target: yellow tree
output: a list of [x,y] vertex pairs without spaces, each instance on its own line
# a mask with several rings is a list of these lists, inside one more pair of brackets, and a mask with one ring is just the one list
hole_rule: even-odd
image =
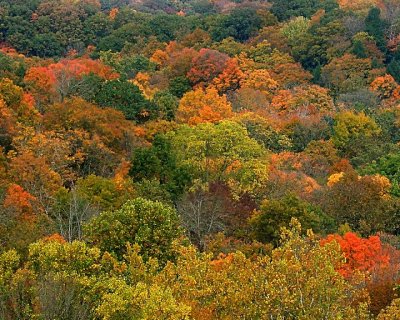
[[241,83],[242,88],[250,88],[261,91],[268,96],[271,96],[279,86],[278,82],[273,79],[270,74],[268,70],[264,69],[259,69],[248,72],[245,78]]
[[316,319],[369,319],[366,307],[364,292],[348,282],[334,269],[343,262],[339,247],[335,242],[326,246],[321,246],[311,233],[308,239],[302,238],[300,224],[293,219],[291,230],[283,230],[281,246],[273,251],[271,257],[258,258],[255,262],[247,258],[240,252],[221,256],[213,261],[210,255],[200,254],[192,248],[183,248],[176,264],[170,264],[152,281],[170,287],[175,298],[191,307],[191,319],[297,319],[301,320]]
[[335,120],[335,124],[333,128],[334,132],[332,139],[333,143],[339,148],[343,148],[351,141],[358,138],[365,138],[372,137],[376,136],[380,134],[381,130],[376,122],[371,118],[363,113],[356,113],[349,111],[345,111],[336,115]]
[[400,299],[396,299],[394,300],[393,300],[392,304],[385,309],[380,312],[377,318],[377,320],[392,320],[397,319],[400,314]]

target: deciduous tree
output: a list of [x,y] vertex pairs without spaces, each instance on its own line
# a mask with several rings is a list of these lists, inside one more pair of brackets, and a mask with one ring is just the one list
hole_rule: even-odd
[[217,89],[211,87],[204,89],[199,88],[184,95],[180,101],[176,116],[178,122],[187,123],[193,125],[205,122],[217,122],[232,116],[232,107],[225,95],[219,95]]

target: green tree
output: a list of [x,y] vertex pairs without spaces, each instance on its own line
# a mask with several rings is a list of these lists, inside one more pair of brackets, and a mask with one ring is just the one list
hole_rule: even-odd
[[268,162],[267,151],[254,139],[250,138],[248,133],[245,127],[236,122],[230,121],[222,121],[216,125],[209,123],[201,124],[195,127],[190,127],[186,125],[181,126],[177,131],[168,133],[167,136],[170,139],[178,164],[191,168],[195,182],[198,186],[202,188],[213,182],[222,182],[227,184],[236,196],[240,194],[248,193],[252,194],[266,182]]
[[217,41],[221,41],[229,37],[233,37],[236,40],[240,41],[244,41],[250,38],[261,26],[262,21],[261,17],[257,14],[256,10],[252,8],[236,8],[228,15],[220,15],[212,16],[212,19],[209,20],[211,25],[210,30],[213,39]]
[[57,38],[55,34],[51,33],[44,34],[38,34],[34,36],[30,50],[30,54],[41,57],[49,57],[60,56],[65,52],[65,48],[61,42]]
[[361,59],[368,58],[365,46],[361,40],[356,40],[355,42],[354,40],[353,47],[351,53],[355,55],[357,58]]
[[100,59],[106,64],[114,68],[120,75],[124,79],[133,79],[138,72],[145,71],[155,71],[155,64],[148,58],[144,56],[139,54],[129,55],[123,55],[110,51],[102,52],[100,54]]
[[157,110],[158,116],[157,118],[168,120],[173,120],[175,117],[175,113],[178,108],[179,102],[179,101],[176,96],[175,96],[171,93],[168,91],[160,91],[155,94],[153,100]]
[[134,84],[130,82],[122,80],[111,80],[103,83],[99,92],[94,97],[96,103],[105,107],[111,107],[123,112],[127,120],[135,120],[141,122],[151,118],[154,114],[154,105],[144,98],[139,88]]
[[381,19],[380,14],[381,16],[381,11],[378,7],[374,7],[369,10],[369,11],[367,16],[365,20],[365,28],[368,33],[372,36],[373,36],[375,40],[377,45],[382,52],[386,52],[386,48],[385,31],[387,25],[385,21]]
[[177,162],[177,158],[171,142],[167,137],[158,134],[154,139],[152,146],[149,148],[138,148],[133,152],[132,159],[132,166],[129,172],[130,176],[137,182],[154,179],[159,182],[160,186],[167,192],[173,200],[177,200],[182,195],[184,191],[192,183],[192,173],[188,164],[181,164]]
[[297,0],[293,1],[279,0],[273,0],[273,5],[271,11],[280,21],[289,19],[289,18],[301,16],[308,18],[311,18],[312,15],[320,9],[323,9],[328,12],[338,8],[337,2],[333,0],[327,0],[323,1],[319,0]]
[[355,166],[359,166],[368,163],[393,149],[393,145],[384,140],[382,134],[382,130],[375,121],[375,120],[363,113],[356,113],[349,111],[345,111],[336,115],[333,130],[332,141],[344,157],[345,156],[350,159]]
[[395,80],[399,83],[400,83],[400,45],[399,45],[397,50],[391,59],[387,66],[387,69],[388,73],[392,75]]
[[79,81],[79,85],[72,85],[73,89],[72,95],[77,95],[89,102],[95,103],[98,95],[101,92],[104,81],[102,78],[95,74],[91,73],[90,74],[83,76],[81,80]]
[[155,202],[141,198],[137,198],[126,203],[119,209],[115,211],[107,211],[102,213],[90,221],[85,227],[85,233],[87,241],[91,244],[98,246],[101,250],[109,252],[116,255],[121,260],[126,252],[127,243],[140,245],[140,252],[146,260],[151,257],[159,259],[163,264],[174,256],[172,245],[174,240],[178,239],[182,234],[177,213],[174,209],[159,202]]
[[350,111],[346,111],[336,115],[335,119],[335,123],[333,127],[333,135],[332,140],[337,147],[342,150],[346,150],[346,146],[354,139],[361,137],[371,137],[379,135],[381,131],[379,127],[374,120],[363,113],[355,113]]
[[352,230],[357,231],[366,236],[373,234],[379,231],[393,232],[398,230],[398,216],[395,212],[398,210],[396,200],[390,196],[390,180],[380,175],[360,176],[353,170],[349,170],[345,172],[332,175],[329,179],[328,186],[317,195],[317,200],[324,212],[336,220],[338,225],[349,224]]
[[300,199],[292,194],[288,194],[281,199],[275,200],[265,200],[261,203],[260,210],[251,218],[250,222],[256,239],[263,242],[271,242],[277,245],[280,237],[281,228],[288,226],[292,218],[297,218],[301,223],[305,230],[310,229],[316,232],[328,233],[334,230],[333,225],[333,220],[324,214],[320,208]]
[[112,23],[108,16],[104,13],[97,13],[91,16],[84,20],[84,25],[83,25],[85,36],[85,41],[87,45],[93,44],[98,46],[99,40],[107,36],[111,33],[113,28]]
[[364,167],[361,171],[364,174],[378,174],[388,177],[392,184],[391,193],[397,196],[400,196],[400,156],[399,152],[394,154],[389,154],[382,157],[376,160]]
[[129,191],[118,187],[114,180],[101,177],[92,174],[84,178],[79,179],[76,183],[76,190],[79,196],[84,200],[85,200],[102,211],[107,210],[111,210],[119,208],[129,197]]
[[246,127],[249,136],[265,147],[265,148],[274,152],[278,152],[290,149],[292,145],[291,141],[288,136],[274,128],[268,120],[260,116],[254,114],[248,113],[237,118],[237,121]]
[[178,76],[180,77],[173,78],[170,82],[169,91],[174,95],[179,98],[183,98],[181,97],[187,92],[191,90],[190,80],[183,76]]
[[113,8],[119,8],[125,6],[129,4],[129,0],[100,0],[101,5],[103,10],[109,10]]

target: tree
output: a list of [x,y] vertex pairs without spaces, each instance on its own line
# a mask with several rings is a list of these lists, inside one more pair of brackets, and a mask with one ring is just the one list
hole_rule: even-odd
[[46,67],[31,67],[27,72],[25,76],[24,80],[30,87],[38,103],[47,103],[51,101],[55,98],[56,92],[55,85],[56,79],[54,74]]
[[[305,239],[301,237],[301,228],[296,220],[289,231],[286,227],[282,233],[282,246],[272,251],[271,258],[267,257],[252,261],[239,252],[221,256],[217,259],[212,260],[210,255],[200,255],[192,248],[184,249],[176,264],[172,265],[163,272],[165,276],[161,277],[159,281],[166,281],[165,275],[169,275],[167,282],[176,298],[182,301],[186,301],[192,306],[191,315],[194,319],[210,319],[228,317],[234,317],[255,319],[264,317],[269,318],[291,317],[309,319],[320,319],[327,315],[339,318],[354,319],[368,319],[367,304],[362,290],[357,289],[357,284],[353,285],[345,280],[339,273],[335,271],[335,266],[339,266],[343,262],[338,245],[322,246],[313,237]],[[178,283],[175,279],[182,279]]]
[[378,7],[374,7],[369,10],[369,11],[367,16],[365,20],[366,31],[372,36],[373,36],[375,40],[377,45],[382,52],[384,52],[387,50],[386,45],[386,43],[384,31],[386,27],[386,23],[380,17],[381,11]]
[[221,53],[215,50],[207,49],[202,48],[199,52],[198,57],[193,58],[191,67],[187,74],[187,77],[193,85],[201,86],[205,86],[213,79],[223,72],[229,59],[228,55]]
[[[15,249],[24,256],[27,252],[27,246],[31,243],[46,235],[53,230],[52,225],[50,220],[44,211],[43,204],[39,199],[43,201],[45,195],[39,198],[35,196],[16,183],[10,183],[4,186],[7,190],[4,190],[4,201],[2,201],[0,208],[0,214],[2,218],[0,225],[1,234],[0,239],[4,249]],[[38,191],[43,193],[43,190]]]
[[25,59],[19,56],[15,56],[15,52],[6,53],[8,52],[0,52],[0,77],[5,78],[11,79],[15,83],[19,85],[26,71],[26,66]]
[[191,185],[192,175],[189,165],[178,163],[176,154],[171,142],[166,136],[159,134],[154,137],[153,143],[150,148],[139,148],[135,149],[132,155],[132,165],[129,171],[129,175],[137,182],[143,182],[155,180],[158,181],[161,191],[167,192],[172,200],[178,200],[187,187]]
[[55,195],[54,203],[50,215],[60,235],[65,241],[72,242],[76,240],[82,240],[82,230],[84,223],[88,221],[94,215],[98,214],[98,209],[87,200],[82,197],[77,191],[76,187],[72,187],[70,191],[62,187]]
[[377,77],[370,85],[370,89],[374,92],[376,92],[378,96],[382,99],[386,99],[391,98],[393,94],[398,85],[392,76],[385,74],[387,75],[381,77]]
[[193,125],[205,122],[216,122],[228,118],[232,115],[232,108],[225,95],[220,96],[215,88],[211,87],[205,89],[199,88],[185,94],[180,101],[176,116],[178,122],[187,123]]
[[[91,1],[80,1],[78,4],[67,0],[62,0],[61,2],[52,0],[47,0],[40,3],[36,11],[37,16],[42,18],[48,20],[49,24],[47,26],[50,30],[55,35],[57,40],[61,43],[64,48],[72,48],[78,50],[83,48],[85,39],[84,34],[83,21],[84,19],[100,10],[100,3],[97,1],[89,2]],[[40,30],[45,34],[44,30]]]
[[367,58],[368,56],[366,52],[366,49],[364,45],[360,40],[356,40],[355,42],[354,40],[353,47],[351,53],[355,55],[357,58],[362,59]]
[[15,250],[8,250],[10,251],[1,252],[0,257],[0,291],[2,292],[2,296],[0,302],[0,314],[4,317],[10,314],[8,308],[9,310],[7,303],[11,297],[10,286],[14,274],[18,267],[20,261],[20,257]]
[[186,35],[185,35],[181,41],[182,45],[186,47],[190,47],[195,49],[198,50],[201,48],[208,47],[212,42],[211,37],[209,33],[199,28],[196,28],[193,32]]
[[400,299],[395,299],[390,306],[389,306],[379,314],[377,318],[379,320],[389,320],[393,319],[399,314],[400,310]]
[[22,88],[14,84],[13,81],[7,78],[5,78],[0,80],[0,94],[2,99],[7,105],[7,106],[15,111],[20,107],[22,100],[23,102],[23,97],[24,93]]
[[101,106],[107,107],[111,107],[124,113],[126,119],[142,122],[152,117],[154,107],[151,102],[146,100],[137,86],[131,82],[120,80],[111,80],[103,83],[99,92],[95,97],[95,102]]
[[382,242],[379,236],[371,236],[368,238],[362,238],[351,232],[347,232],[343,236],[337,235],[330,235],[321,241],[323,245],[334,241],[338,242],[346,259],[346,263],[342,265],[338,271],[346,278],[350,279],[360,271],[367,275],[365,280],[366,286],[371,298],[370,310],[376,315],[384,308],[388,306],[395,297],[394,288],[396,284],[399,267],[399,260],[400,256],[399,251],[389,245]]
[[89,133],[89,139],[84,139],[96,142],[100,142],[104,145],[120,154],[120,152],[125,150],[125,152],[130,150],[131,143],[135,140],[133,136],[134,126],[131,122],[126,120],[122,112],[108,108],[100,108],[80,98],[74,98],[61,103],[57,103],[51,106],[44,116],[43,121],[44,127],[50,130],[55,129],[70,132],[83,131]]
[[366,11],[376,4],[376,1],[374,0],[356,0],[352,1],[348,0],[339,0],[338,2],[341,8],[346,9],[344,10],[361,11]]
[[353,230],[358,231],[364,235],[368,235],[373,234],[378,231],[383,231],[392,232],[393,225],[394,221],[391,221],[395,216],[396,205],[389,195],[391,185],[389,180],[385,177],[377,175],[360,177],[356,172],[351,170],[343,173],[333,174],[328,180],[328,185],[324,192],[319,195],[318,202],[325,213],[332,217],[336,220],[338,225],[348,223]]
[[304,161],[305,172],[317,180],[322,179],[328,176],[331,172],[333,166],[341,160],[338,154],[338,151],[330,140],[326,141],[327,140],[314,140],[309,143],[305,149],[302,157]]
[[283,120],[304,119],[308,120],[309,124],[318,121],[323,116],[330,115],[335,111],[335,107],[332,98],[329,94],[327,89],[321,87],[316,85],[312,85],[308,86],[302,86],[296,87],[290,90],[279,90],[272,98],[271,104],[267,110],[273,115],[279,117]]
[[237,116],[233,119],[238,122],[245,126],[250,137],[254,139],[259,143],[265,147],[265,148],[274,152],[280,152],[285,150],[291,148],[291,142],[288,136],[279,130],[275,128],[271,122],[265,118],[253,113],[248,112]]
[[53,63],[46,67],[31,67],[28,71],[25,77],[25,81],[29,84],[35,95],[41,100],[38,100],[45,103],[47,102],[62,101],[73,93],[80,90],[80,85],[86,78],[84,77],[95,75],[102,79],[107,80],[117,79],[118,75],[108,66],[104,65],[101,61],[84,58],[78,59],[64,59],[57,63]]
[[78,179],[75,186],[77,195],[83,200],[91,204],[91,206],[96,208],[100,211],[108,211],[120,208],[128,199],[132,195],[132,191],[127,184],[121,188],[114,179],[109,179],[92,175],[90,175],[84,178]]
[[261,26],[262,21],[260,16],[257,13],[257,11],[251,8],[237,8],[232,11],[230,15],[229,15],[224,19],[221,27],[223,28],[222,35],[215,40],[222,40],[230,36],[239,41],[245,41],[249,39]]
[[89,243],[97,245],[100,249],[111,253],[122,259],[126,251],[127,243],[140,245],[140,252],[145,259],[154,258],[158,258],[163,264],[169,259],[174,258],[172,244],[174,240],[178,239],[182,232],[179,226],[179,219],[176,211],[172,208],[159,202],[155,202],[136,197],[136,199],[126,202],[121,208],[115,211],[107,211],[94,218],[86,225],[84,235]]
[[233,91],[239,88],[241,83],[245,77],[245,75],[240,68],[237,58],[232,58],[228,60],[228,61],[224,70],[218,77],[213,80],[213,84],[217,89],[221,93],[226,93],[230,91]]
[[116,319],[121,317],[126,319],[133,318],[154,320],[161,319],[169,319],[173,320],[188,319],[190,315],[191,308],[183,302],[179,302],[173,295],[171,289],[160,284],[156,284],[148,285],[143,282],[139,282],[134,286],[130,286],[123,282],[117,286],[110,286],[113,292],[109,294],[105,294],[96,311],[97,316],[107,319]]
[[181,97],[187,92],[191,90],[190,82],[189,81],[186,77],[182,76],[174,78],[170,81],[169,89],[168,90],[174,95],[179,98],[183,98]]
[[123,7],[128,4],[128,1],[126,0],[101,0],[100,2],[103,10],[108,10],[112,8],[118,8]]
[[263,242],[278,244],[281,228],[288,226],[292,218],[296,218],[301,222],[303,227],[307,229],[311,229],[316,232],[329,232],[332,227],[332,220],[325,215],[320,208],[300,199],[292,194],[287,194],[282,199],[276,200],[264,200],[261,204],[259,211],[255,212],[250,221],[256,240]]
[[36,157],[30,152],[26,152],[18,155],[11,159],[10,164],[10,175],[15,182],[37,199],[38,204],[42,210],[48,213],[52,203],[52,198],[61,186],[61,179],[58,173],[52,170],[44,158]]
[[226,230],[226,222],[229,214],[224,207],[224,199],[214,191],[210,191],[196,190],[197,191],[187,193],[177,204],[177,209],[180,215],[183,224],[192,243],[196,245],[202,252],[205,248],[205,237],[218,232],[222,232]]
[[384,252],[380,238],[377,236],[371,236],[366,239],[358,237],[355,233],[348,232],[342,236],[338,235],[330,235],[320,243],[325,244],[334,241],[338,242],[346,258],[346,262],[339,271],[342,274],[346,277],[351,277],[356,270],[367,271],[371,271],[379,265],[388,265],[390,258],[388,254]]
[[396,196],[400,195],[400,154],[388,154],[378,159],[367,165],[361,170],[364,174],[368,174],[372,175],[375,174],[379,174],[386,177],[391,181],[392,187],[391,192]]
[[310,19],[312,15],[320,9],[323,9],[328,12],[333,10],[338,7],[337,2],[331,0],[325,1],[313,0],[309,1],[303,0],[290,1],[280,0],[274,0],[273,3],[272,10],[271,10],[274,15],[277,16],[280,21],[290,19],[288,18],[302,16]]
[[227,37],[213,46],[214,49],[227,54],[232,57],[233,57],[240,54],[241,52],[245,50],[245,45],[242,43],[238,42],[232,37]]
[[138,72],[132,82],[139,88],[143,95],[146,99],[152,100],[157,92],[159,92],[159,88],[156,85],[152,84],[153,80],[150,74],[142,72]]
[[187,165],[191,170],[195,184],[195,188],[207,188],[209,183],[216,182],[221,182],[228,185],[233,195],[237,198],[244,194],[254,195],[267,179],[267,151],[255,140],[250,138],[245,127],[235,122],[225,120],[217,124],[205,123],[194,127],[182,126],[175,132],[168,133],[167,136],[171,141],[172,149],[176,155],[178,165]]
[[99,249],[90,247],[83,242],[76,241],[72,243],[67,243],[55,235],[31,245],[28,259],[20,269],[16,271],[19,258],[15,251],[9,251],[0,255],[2,300],[0,306],[0,313],[6,318],[17,317],[21,319],[33,316],[48,318],[57,318],[61,320],[73,318],[78,320],[98,317],[108,319],[140,317],[140,319],[183,319],[187,317],[190,311],[190,307],[174,298],[170,289],[161,284],[153,283],[152,279],[156,270],[144,263],[142,257],[138,255],[137,247],[130,247],[127,256],[127,263],[120,263],[107,253],[101,255]]
[[282,28],[282,33],[288,40],[289,44],[294,44],[298,41],[302,41],[301,40],[304,35],[309,29],[311,25],[311,20],[307,19],[302,16],[300,16],[291,20],[285,24]]
[[387,69],[388,73],[392,75],[398,83],[399,81],[400,83],[400,76],[399,78],[400,68],[400,50],[397,50],[396,54],[395,55],[390,62],[387,67]]
[[259,69],[258,70],[254,70],[247,73],[245,77],[241,82],[241,86],[244,88],[251,88],[260,91],[268,96],[272,96],[279,85],[271,76],[267,69]]
[[172,120],[175,118],[175,114],[178,108],[179,102],[176,96],[175,96],[171,93],[168,91],[159,91],[161,92],[157,92],[154,96],[153,101],[156,106],[158,114],[158,119]]
[[170,42],[164,51],[156,50],[151,59],[155,60],[160,67],[165,67],[165,72],[169,78],[181,77],[186,76],[192,67],[193,61],[198,58],[200,53],[192,48],[186,48],[179,45],[175,42]]
[[369,84],[372,80],[371,78],[372,74],[372,63],[369,58],[363,59],[359,59],[350,54],[345,54],[343,57],[332,59],[330,63],[324,66],[321,71],[321,77],[323,82],[328,88],[332,90],[334,94],[350,92],[365,86]]
[[300,63],[290,62],[289,61],[285,63],[286,62],[278,63],[271,68],[271,77],[276,81],[277,81],[281,88],[288,89],[292,88],[298,85],[305,85],[311,80],[312,76],[309,72],[304,70]]
[[364,138],[375,137],[379,135],[381,131],[379,127],[374,120],[369,117],[363,113],[356,113],[349,111],[345,111],[336,115],[335,119],[335,123],[333,127],[334,133],[332,139],[333,143],[340,149],[346,152],[346,147],[349,146],[350,142],[361,137]]
[[0,103],[0,146],[6,149],[7,150],[11,148],[12,139],[13,137],[16,133],[16,128],[17,120],[12,111],[6,106],[5,102],[1,98]]
[[371,58],[375,67],[384,67],[385,58],[384,54],[378,47],[373,37],[366,32],[359,32],[353,36],[352,40],[353,44],[352,53],[359,56],[359,58]]
[[99,12],[86,18],[83,22],[83,28],[85,40],[85,45],[98,45],[100,40],[104,37],[108,36],[112,31],[113,26],[112,24],[114,20],[112,18],[114,15],[114,19],[118,13],[118,9],[116,8],[110,11],[109,16],[102,12]]
[[[4,199],[3,206],[6,208],[10,208],[14,210],[16,215],[21,217],[22,216],[31,216],[35,213],[34,210],[34,206],[38,206],[36,197],[32,196],[29,192],[25,191],[22,187],[16,184],[11,184],[8,188]],[[40,211],[35,212],[40,214]],[[38,210],[38,208],[35,209]]]

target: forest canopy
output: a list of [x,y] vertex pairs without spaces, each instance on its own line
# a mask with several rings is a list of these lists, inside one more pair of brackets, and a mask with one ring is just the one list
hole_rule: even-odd
[[400,1],[391,0],[0,0],[0,319],[80,320],[161,319],[357,319],[395,320],[400,318]]

